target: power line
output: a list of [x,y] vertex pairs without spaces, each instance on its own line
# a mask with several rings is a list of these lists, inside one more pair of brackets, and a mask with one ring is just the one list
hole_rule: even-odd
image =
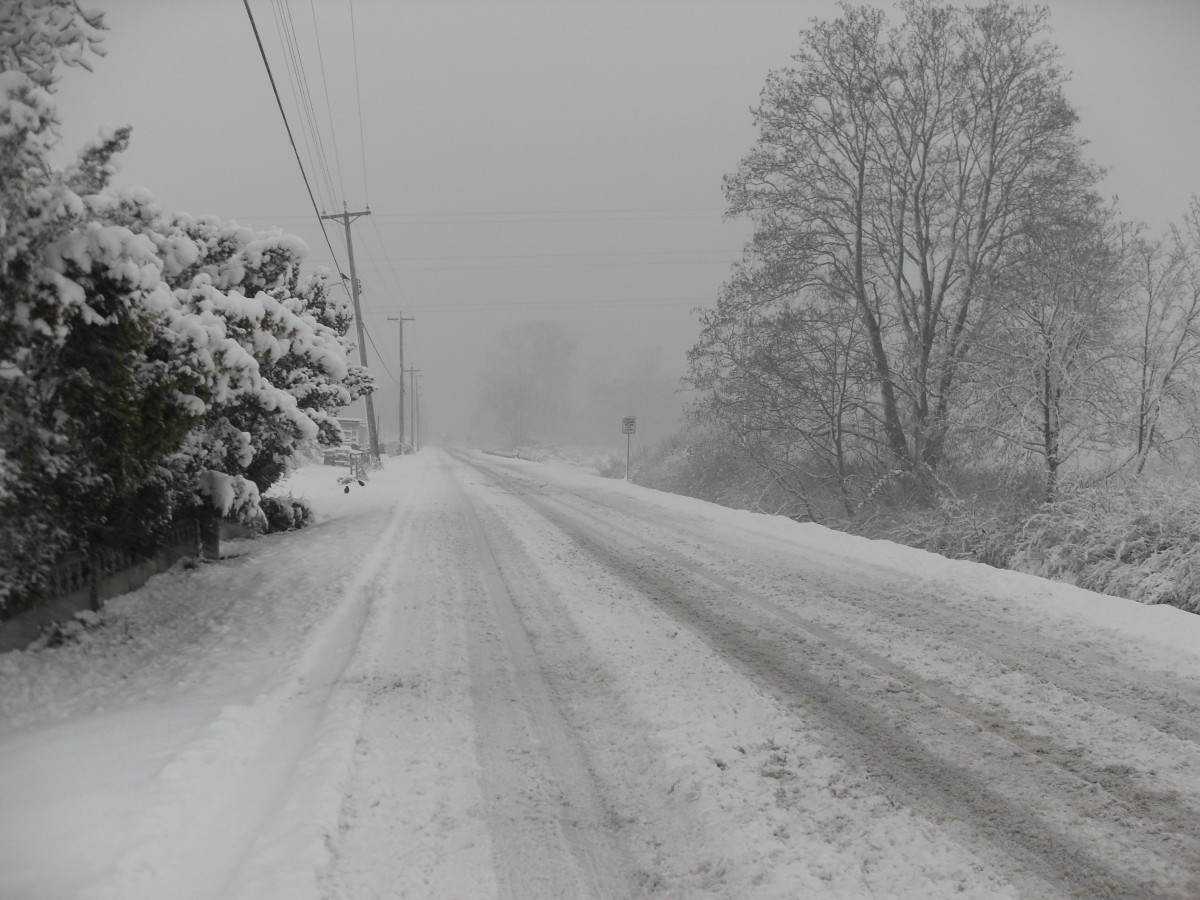
[[[458,212],[416,211],[408,213],[376,213],[377,218],[387,224],[484,224],[520,222],[538,223],[544,221],[555,223],[559,222],[622,221],[658,221],[664,219],[695,219],[722,218],[725,212],[722,208],[706,207],[700,208],[562,209],[548,210],[466,211]],[[560,218],[496,219],[501,216],[541,217],[546,216],[572,216],[566,219]],[[275,216],[250,216],[245,218],[271,218],[282,220],[297,217],[282,214]],[[665,214],[701,213],[705,215],[666,215]]]
[[417,215],[422,216],[451,216],[538,215],[589,214],[606,215],[616,213],[682,213],[689,212],[720,213],[726,211],[721,207],[633,207],[617,208],[608,207],[604,208],[528,209],[442,212],[434,211],[416,211],[409,213],[383,214],[395,216]]
[[[418,312],[506,311],[533,309],[561,309],[606,308],[686,306],[711,305],[716,297],[662,297],[658,298],[626,298],[586,300],[530,300],[461,302],[443,304],[429,303],[407,305],[405,311]],[[380,307],[368,305],[365,309],[389,309],[390,307]]]
[[[382,270],[371,267],[375,271],[381,271],[391,276],[392,282],[391,288],[394,297],[398,302],[402,297],[403,291],[400,279],[393,264],[393,260],[389,253],[377,228],[373,228],[376,243],[383,254],[382,258],[387,264],[387,268]],[[380,261],[375,257],[364,257],[373,261]]]
[[353,0],[349,1],[352,37],[352,46],[354,62],[355,81],[360,139],[360,148],[362,159],[363,179],[364,199],[369,209],[369,197],[365,151],[365,144],[359,76],[358,55]]
[[331,134],[331,142],[334,148],[335,162],[344,201],[345,197],[345,189],[340,161],[340,155],[336,138],[336,129],[333,122],[331,105],[319,29],[315,7],[315,0],[309,0],[313,20],[315,41],[317,46],[321,77],[323,85],[327,113]]
[[[555,252],[551,253],[507,254],[452,255],[400,257],[385,256],[381,258],[391,262],[426,262],[449,261],[528,259],[576,258],[590,257],[675,256],[693,256],[705,254],[719,254],[728,257],[730,251],[726,249],[710,250],[614,251]],[[378,257],[361,256],[358,258],[379,261]],[[685,260],[682,262],[710,262],[713,260]]]
[[[619,268],[661,266],[671,266],[678,267],[708,265],[728,266],[741,260],[728,259],[724,260],[653,260],[614,262],[591,262],[548,264],[455,266],[407,266],[402,269],[406,273],[421,272],[523,271],[536,269],[549,270],[562,270],[582,268]],[[380,267],[372,266],[362,266],[363,271],[381,271]]]
[[[337,196],[335,192],[328,159],[328,155],[325,149],[322,130],[319,126],[311,91],[295,25],[288,0],[280,0],[283,3],[295,53],[297,68],[301,82],[303,95],[306,101],[310,125],[330,189],[331,196],[336,203]],[[337,173],[343,201],[345,198],[345,190],[340,168]]]
[[274,0],[277,11],[277,20],[281,33],[281,43],[285,43],[285,61],[288,65],[302,124],[307,121],[308,131],[332,205],[337,197],[320,128],[317,123],[317,118],[293,16],[287,0]]
[[[289,74],[292,79],[293,91],[296,96],[302,124],[307,121],[311,142],[307,145],[312,147],[319,164],[319,170],[324,176],[325,184],[331,198],[336,196],[330,171],[328,159],[320,129],[301,52],[294,19],[287,0],[276,0],[276,20],[280,28],[281,42],[285,48],[285,62],[290,59]],[[321,74],[326,101],[326,106],[331,132],[331,141],[334,147],[337,176],[344,197],[345,190],[336,138],[336,130],[333,124],[328,88],[314,4],[310,1],[310,7],[313,17],[314,29],[318,32],[317,43]],[[359,314],[360,338],[365,337],[367,342],[374,349],[378,363],[384,370],[392,381],[396,383],[396,378],[387,365],[366,324]],[[329,218],[320,212],[306,174],[305,181],[312,202],[332,257],[336,266],[337,258],[324,226],[324,219]],[[341,218],[344,222],[347,234],[347,252],[351,253],[349,242],[350,214],[344,214]],[[286,125],[287,120],[276,89],[277,102]],[[248,0],[244,0],[249,15]],[[360,117],[360,139],[362,135],[361,121]],[[268,63],[263,51],[264,64]],[[291,139],[292,133],[289,125],[288,130]],[[272,85],[274,90],[275,83],[272,75]],[[256,39],[259,34],[255,26]],[[300,171],[304,174],[303,164]],[[297,150],[297,161],[300,162]],[[267,66],[269,75],[271,69]],[[252,25],[254,20],[251,13]]]
[[[277,28],[281,51],[299,121],[299,129],[305,146],[310,168],[313,173],[317,188],[317,193],[321,193],[321,186],[320,176],[326,173],[317,156],[311,128],[304,128],[307,110],[300,96],[299,80],[295,73],[295,60],[294,51],[290,45],[290,35],[285,24],[279,0],[271,0],[271,5]],[[332,199],[332,191],[328,191],[328,199]],[[324,208],[326,196],[320,205]],[[328,180],[326,176],[326,190],[328,190]]]
[[441,219],[436,218],[383,221],[379,224],[388,227],[463,225],[498,225],[521,224],[527,225],[546,224],[583,224],[625,222],[642,222],[685,221],[701,222],[708,221],[721,221],[723,216],[710,214],[708,215],[674,215],[567,217],[551,218],[475,218]]
[[363,325],[365,334],[370,344],[375,351],[377,361],[378,361],[393,382],[397,383],[396,378],[391,372],[384,361],[381,352],[375,343],[364,321]]
[[315,215],[334,263],[340,272],[340,266],[325,227],[306,172],[304,167],[273,76],[254,17],[249,4],[249,0],[243,1],[267,74],[282,118]]

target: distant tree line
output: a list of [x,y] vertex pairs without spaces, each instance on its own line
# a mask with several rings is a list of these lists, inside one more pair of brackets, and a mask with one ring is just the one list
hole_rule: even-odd
[[514,450],[544,444],[572,444],[587,447],[624,445],[621,420],[630,414],[639,417],[639,434],[664,437],[679,429],[682,402],[678,401],[679,373],[656,345],[640,346],[624,352],[590,350],[585,353],[576,333],[553,321],[537,321],[511,326],[497,333],[477,373],[476,409],[472,421],[473,437],[493,449]]
[[73,0],[23,0],[0,7],[0,200],[0,613],[39,588],[54,560],[66,552],[108,546],[152,549],[176,517],[204,512],[261,522],[263,492],[280,479],[304,441],[337,441],[336,412],[373,386],[367,372],[347,362],[350,310],[325,273],[301,275],[304,243],[278,232],[258,232],[219,220],[164,213],[143,189],[119,190],[110,185],[113,157],[128,145],[128,128],[105,134],[63,170],[49,164],[49,151],[60,139],[53,94],[58,66],[82,65],[101,52],[102,18],[82,12]]
[[995,483],[1031,483],[1042,500],[1055,500],[1067,475],[1140,476],[1152,459],[1170,459],[1196,441],[1200,355],[1200,202],[1162,239],[1127,221],[1097,192],[1101,173],[1085,156],[1056,47],[1047,40],[1047,12],[998,0],[970,8],[917,0],[900,4],[895,25],[877,8],[844,6],[836,20],[816,22],[803,33],[793,67],[770,73],[755,111],[758,140],[724,184],[730,212],[753,221],[754,235],[713,309],[702,312],[700,337],[689,355],[691,385],[701,393],[692,418],[767,475],[775,488],[790,497],[792,514],[824,521],[851,521],[887,491],[928,502],[951,477],[983,473]]
[[576,376],[575,356],[577,341],[569,331],[556,323],[544,321],[509,327],[498,334],[477,374],[478,390],[473,426],[480,438],[508,449],[516,449],[535,440],[562,439],[571,432],[572,406]]

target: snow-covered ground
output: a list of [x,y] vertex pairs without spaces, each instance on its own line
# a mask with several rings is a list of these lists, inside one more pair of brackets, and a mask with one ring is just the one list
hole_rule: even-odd
[[166,573],[108,606],[100,625],[67,646],[0,655],[0,898],[218,898],[907,897],[1200,897],[1200,617],[751,513],[729,510],[556,466],[429,448],[343,493],[331,468],[303,468],[290,485],[318,507],[319,523],[301,532],[227,544],[228,558]]

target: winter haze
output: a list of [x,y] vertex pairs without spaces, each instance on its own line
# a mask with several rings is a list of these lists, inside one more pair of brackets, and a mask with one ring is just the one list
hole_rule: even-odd
[[[422,370],[422,411],[429,439],[471,434],[485,364],[505,331],[538,322],[559,324],[572,337],[576,390],[559,437],[595,444],[621,442],[620,415],[639,415],[639,440],[654,441],[672,432],[685,397],[675,392],[697,330],[693,308],[710,305],[749,233],[747,223],[723,219],[722,181],[755,141],[750,112],[769,69],[785,67],[809,18],[833,16],[836,4],[824,2],[325,2],[291,4],[291,23],[314,106],[311,121],[300,113],[281,38],[280,7],[258,0],[251,5],[319,205],[327,212],[372,209],[352,226],[383,436],[396,432],[397,314],[407,315],[405,365]],[[331,265],[241,2],[105,2],[108,56],[90,73],[68,69],[59,91],[64,160],[104,124],[134,126],[117,184],[146,185],[163,207],[294,232],[309,244],[313,265]],[[1190,3],[1059,0],[1050,4],[1053,35],[1073,76],[1067,93],[1081,114],[1080,128],[1126,214],[1159,229],[1180,218],[1198,184],[1193,153],[1200,140],[1195,94],[1200,68],[1193,44],[1200,31],[1200,6]],[[343,272],[347,258],[340,224],[325,223]],[[315,138],[323,145],[328,170],[310,165]]]
[[[822,2],[372,2],[368,0],[111,1],[104,26],[75,0],[0,0],[0,899],[357,900],[364,898],[709,898],[713,900],[1200,897],[1200,176],[1196,173],[1199,7],[1193,2],[952,6],[942,0],[904,0],[896,10]],[[403,370],[421,373],[419,452],[395,443]],[[377,385],[370,434],[356,414]],[[639,420],[631,455],[623,453],[625,416]]]

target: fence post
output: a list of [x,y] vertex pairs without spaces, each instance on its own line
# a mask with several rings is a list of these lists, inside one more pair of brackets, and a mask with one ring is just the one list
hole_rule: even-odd
[[220,558],[220,518],[214,510],[204,509],[199,512],[198,520],[200,551],[201,558],[214,560]]
[[97,613],[102,609],[99,596],[100,568],[100,557],[96,550],[92,549],[87,555],[89,609]]
[[197,520],[193,518],[184,521],[184,530],[189,547],[191,557],[196,558],[200,557],[201,551],[199,524]]

